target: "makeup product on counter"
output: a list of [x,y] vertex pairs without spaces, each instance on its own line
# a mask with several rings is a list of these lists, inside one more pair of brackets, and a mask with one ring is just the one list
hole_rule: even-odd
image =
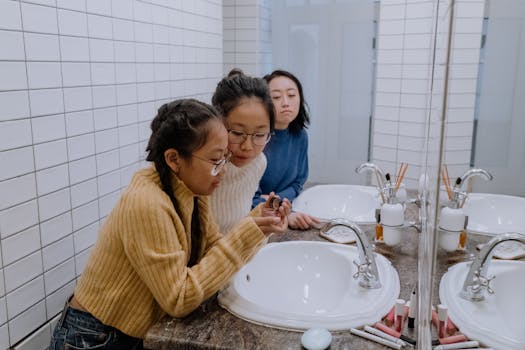
[[385,333],[386,333],[396,338],[400,338],[401,334],[383,323],[378,322],[374,324],[374,327]]
[[446,326],[446,332],[449,336],[452,335],[457,334],[455,333],[459,330],[458,329],[455,325],[453,321],[449,318],[447,319]]
[[358,330],[354,328],[351,328],[350,331],[351,333],[359,336],[386,346],[395,349],[400,350],[402,346],[398,344],[375,335],[368,333],[364,331]]
[[380,208],[376,208],[375,213],[376,222],[375,233],[375,241],[378,242],[383,242],[383,227],[381,223],[381,210]]
[[467,235],[468,217],[469,216],[465,216],[464,227],[462,231],[460,233],[458,245],[458,250],[464,250],[466,249]]
[[283,200],[281,198],[277,197],[273,197],[270,201],[270,207],[275,210],[277,211],[282,204]]
[[468,339],[465,335],[461,334],[455,334],[457,335],[450,336],[443,338],[439,338],[439,340],[440,344],[444,345],[447,344],[451,344],[455,343],[468,341]]
[[477,341],[467,341],[465,342],[455,343],[453,344],[439,345],[434,348],[434,350],[450,350],[463,349],[479,347],[479,342]]
[[394,325],[395,307],[395,306],[391,308],[388,314],[384,317],[383,322],[384,322],[386,326],[390,327]]
[[417,313],[418,303],[416,291],[416,287],[414,287],[411,294],[409,304],[408,323],[407,327],[413,329],[415,325],[415,318]]
[[448,307],[445,305],[441,304],[437,306],[438,312],[438,336],[440,339],[446,337],[446,321],[448,317]]
[[395,329],[397,332],[401,332],[403,324],[405,308],[405,301],[402,299],[398,299],[396,300],[395,309]]
[[393,342],[402,346],[406,346],[407,345],[404,341],[400,339],[390,335],[382,331],[368,325],[367,324],[364,328],[365,331],[385,339]]

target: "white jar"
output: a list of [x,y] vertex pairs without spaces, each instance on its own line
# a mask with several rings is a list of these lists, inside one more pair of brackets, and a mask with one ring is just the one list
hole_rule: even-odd
[[383,237],[384,243],[390,246],[398,244],[401,242],[401,229],[404,223],[404,208],[402,204],[398,203],[394,204],[386,203],[381,206],[381,222],[383,226]]
[[448,252],[455,251],[458,247],[459,240],[460,234],[464,227],[465,223],[465,214],[461,208],[457,208],[443,207],[440,214],[439,225],[439,244],[441,248]]

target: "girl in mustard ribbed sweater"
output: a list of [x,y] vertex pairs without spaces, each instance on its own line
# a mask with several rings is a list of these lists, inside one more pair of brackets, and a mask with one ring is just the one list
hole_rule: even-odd
[[78,348],[117,349],[142,349],[142,340],[148,329],[166,313],[174,317],[184,317],[213,295],[266,243],[268,234],[282,232],[287,228],[286,216],[291,208],[286,201],[278,210],[278,215],[270,215],[269,201],[258,207],[248,216],[244,218],[224,237],[220,234],[209,210],[208,197],[219,185],[229,158],[227,131],[214,107],[195,100],[177,100],[161,107],[151,124],[152,133],[147,148],[147,160],[153,162],[152,166],[137,172],[104,224],[72,298],[67,302],[51,339],[50,349]]

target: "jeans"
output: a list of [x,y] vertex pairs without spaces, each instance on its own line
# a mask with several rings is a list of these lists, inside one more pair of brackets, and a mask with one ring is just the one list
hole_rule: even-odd
[[115,328],[104,324],[88,313],[70,307],[67,302],[61,314],[62,315],[54,329],[50,345],[49,350],[88,349],[129,350],[143,350],[142,339],[135,338],[127,335]]

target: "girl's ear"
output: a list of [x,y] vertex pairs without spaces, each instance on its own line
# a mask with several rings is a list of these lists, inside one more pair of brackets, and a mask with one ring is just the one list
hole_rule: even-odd
[[171,149],[167,149],[164,153],[164,156],[166,164],[176,173],[178,173],[180,165],[180,156],[177,150],[170,148]]

